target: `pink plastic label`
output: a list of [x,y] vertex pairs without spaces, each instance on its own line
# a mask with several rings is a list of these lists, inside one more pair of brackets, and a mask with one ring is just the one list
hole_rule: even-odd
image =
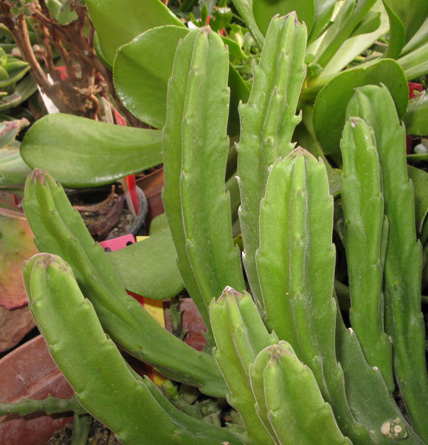
[[100,242],[99,244],[101,245],[106,252],[115,251],[126,247],[131,244],[135,244],[135,239],[133,235],[132,234],[128,234],[123,236],[116,238]]

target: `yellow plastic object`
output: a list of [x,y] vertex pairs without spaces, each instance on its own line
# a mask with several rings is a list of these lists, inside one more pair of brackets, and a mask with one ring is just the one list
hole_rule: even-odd
[[[165,328],[165,322],[163,304],[162,300],[154,300],[144,297],[143,298],[143,303],[144,307],[147,311],[159,324]],[[166,379],[164,376],[154,369],[153,368],[148,371],[152,373],[153,381],[157,386],[161,386]],[[148,236],[137,236],[135,241],[139,242],[144,240],[148,238]]]

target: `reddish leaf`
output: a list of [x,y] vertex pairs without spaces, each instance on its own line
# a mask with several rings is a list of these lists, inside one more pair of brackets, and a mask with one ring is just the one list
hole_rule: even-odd
[[33,236],[28,223],[24,220],[9,218],[0,215],[0,305],[8,309],[13,309],[27,304],[27,296],[25,290],[21,271],[23,262],[38,252],[33,241]]
[[20,342],[23,337],[32,329],[35,327],[35,322],[27,305],[16,309],[10,310],[0,306],[0,352],[6,351],[10,349]]

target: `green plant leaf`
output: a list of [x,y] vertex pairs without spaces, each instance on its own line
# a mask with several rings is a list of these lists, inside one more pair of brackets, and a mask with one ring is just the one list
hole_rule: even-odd
[[418,233],[421,234],[428,211],[428,173],[423,170],[408,165],[407,170],[409,177],[413,183],[415,198],[415,204],[416,226]]
[[253,11],[256,22],[261,32],[262,32],[265,36],[272,18],[276,15],[284,16],[291,12],[295,11],[297,15],[297,20],[301,23],[305,22],[308,32],[310,31],[315,17],[315,9],[314,0],[301,0],[297,2],[294,0],[253,0]]
[[[164,26],[146,31],[133,40],[120,48],[114,66],[114,80],[116,89],[121,100],[128,109],[138,118],[156,128],[161,128],[165,125],[168,80],[172,73],[173,63],[177,45],[189,32],[187,28],[174,26]],[[239,122],[237,107],[240,100],[244,102],[248,99],[249,91],[241,77],[231,65],[230,69],[231,105],[231,125],[234,125],[232,136],[238,134]],[[235,48],[235,55],[241,57],[233,44],[229,48]],[[228,44],[232,42],[227,38]]]
[[319,37],[329,24],[333,13],[336,2],[336,0],[314,0],[315,10],[315,15],[314,20],[308,42],[309,43],[315,40]]
[[20,154],[19,149],[14,149],[10,150],[6,148],[0,150],[0,186],[8,186],[23,185],[27,176],[31,171],[31,170],[28,166],[23,160]]
[[390,20],[389,45],[384,57],[398,58],[404,46],[416,33],[428,16],[428,2],[425,0],[383,0],[384,5]]
[[112,66],[118,49],[122,45],[129,42],[135,37],[149,29],[165,25],[169,25],[184,26],[180,20],[159,0],[109,0],[108,4],[103,0],[87,0],[86,5],[89,11],[91,19],[96,29],[102,53],[107,62]]
[[32,168],[42,168],[50,172],[56,180],[68,187],[91,187],[110,183],[125,176],[153,167],[162,163],[161,131],[118,126],[70,115],[60,114],[46,116],[35,123],[25,136],[21,149],[21,154],[25,162]]
[[397,61],[403,69],[406,77],[409,81],[428,73],[428,41],[426,43],[409,53],[397,60]]
[[264,37],[257,25],[256,20],[253,13],[253,0],[233,0],[233,3],[241,17],[246,24],[249,30],[255,41],[259,46],[261,48],[264,42]]
[[402,117],[406,110],[408,102],[408,87],[406,79],[400,66],[394,60],[381,60],[373,64],[363,66],[345,71],[333,79],[320,91],[315,102],[314,109],[313,123],[316,136],[322,146],[324,153],[329,154],[334,153],[339,151],[339,143],[345,120],[346,108],[349,101],[353,96],[355,88],[366,85],[378,85],[381,83],[385,84],[389,90],[394,100],[399,116]]
[[346,67],[350,63],[374,43],[389,30],[389,22],[387,14],[382,5],[377,2],[372,8],[370,12],[377,13],[375,23],[379,25],[372,31],[364,34],[352,35],[348,37],[339,49],[333,56],[325,67],[316,78],[316,83],[322,86]]
[[406,127],[407,134],[419,136],[428,136],[428,96],[427,91],[423,91],[421,94],[410,100],[405,114],[403,117],[403,122],[405,123]]
[[172,71],[174,56],[178,42],[188,34],[188,30],[184,27],[172,26],[162,26],[143,33],[130,42],[119,49],[114,66],[114,79],[116,91],[124,105],[139,119],[156,128],[162,128],[165,122],[167,91],[167,83]]
[[[171,298],[178,294],[185,287],[176,263],[176,251],[165,215],[164,214],[157,217],[152,223],[158,226],[155,234],[151,234],[149,238],[119,250],[108,253],[107,255],[124,287],[130,291],[151,299],[160,300]],[[139,264],[137,269],[134,264]]]

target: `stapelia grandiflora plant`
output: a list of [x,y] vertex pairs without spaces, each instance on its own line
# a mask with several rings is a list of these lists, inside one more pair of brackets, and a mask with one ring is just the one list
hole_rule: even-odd
[[[425,365],[423,320],[420,307],[422,254],[416,235],[413,188],[406,171],[404,126],[400,123],[391,94],[385,86],[358,87],[348,105],[346,124],[342,134],[344,232],[350,296],[350,328],[345,325],[335,294],[335,247],[332,242],[333,206],[325,164],[292,142],[293,131],[301,118],[296,111],[305,72],[306,27],[292,14],[271,21],[259,64],[255,66],[250,101],[240,106],[240,140],[237,146],[240,205],[239,214],[244,249],[242,255],[233,240],[229,197],[225,190],[225,171],[229,145],[227,134],[229,95],[228,86],[228,51],[220,37],[206,28],[189,32],[178,46],[168,87],[167,118],[163,133],[165,176],[164,204],[184,283],[209,328],[206,338],[214,353],[197,352],[159,326],[137,302],[127,295],[104,252],[90,237],[79,215],[73,211],[62,189],[47,173],[37,170],[27,178],[24,208],[41,252],[26,263],[24,275],[32,313],[49,346],[52,356],[74,389],[79,403],[90,413],[113,430],[124,444],[240,444],[385,444],[399,441],[414,444],[428,442],[428,383]],[[242,418],[242,424],[223,427],[207,424],[180,411],[149,381],[133,373],[117,347],[155,367],[168,378],[194,386],[211,397],[225,397]],[[401,412],[392,394],[404,401],[406,413]]]

